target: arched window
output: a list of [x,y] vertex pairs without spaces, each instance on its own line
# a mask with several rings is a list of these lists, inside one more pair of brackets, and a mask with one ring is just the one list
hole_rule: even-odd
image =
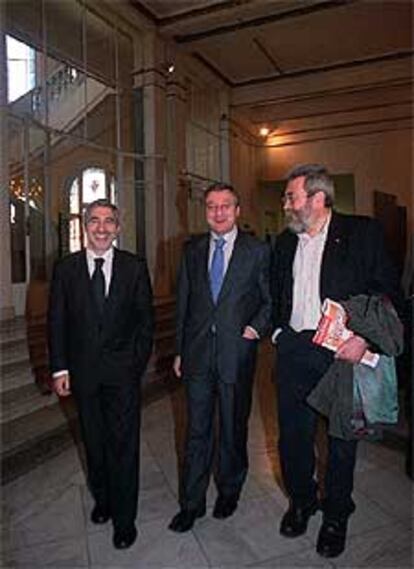
[[80,175],[74,178],[69,190],[69,252],[78,251],[85,243],[85,238],[83,233],[82,218],[82,213],[86,205],[98,199],[107,199],[116,204],[115,185],[114,177],[110,175],[101,168],[90,167],[83,170]]

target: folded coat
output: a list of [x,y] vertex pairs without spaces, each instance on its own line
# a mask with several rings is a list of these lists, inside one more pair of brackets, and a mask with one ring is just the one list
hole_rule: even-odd
[[400,355],[403,349],[403,327],[393,306],[386,297],[377,295],[356,295],[348,300],[340,302],[348,316],[347,327],[368,342],[370,350],[381,354],[379,362],[374,369],[362,364],[353,364],[337,359],[330,367],[307,398],[308,405],[329,418],[329,435],[348,440],[357,439],[372,434],[378,424],[396,423],[398,415],[397,386],[394,357]]

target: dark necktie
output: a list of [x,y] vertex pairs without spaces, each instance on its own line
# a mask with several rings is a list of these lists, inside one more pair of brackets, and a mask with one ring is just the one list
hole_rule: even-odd
[[215,247],[209,273],[210,279],[210,283],[211,291],[214,303],[216,303],[218,298],[223,281],[224,277],[224,253],[223,248],[226,242],[224,238],[220,237],[221,238],[215,239]]
[[102,315],[104,306],[105,298],[105,279],[102,267],[104,263],[104,258],[95,258],[95,268],[94,272],[92,276],[92,283],[93,291],[98,310],[101,316]]

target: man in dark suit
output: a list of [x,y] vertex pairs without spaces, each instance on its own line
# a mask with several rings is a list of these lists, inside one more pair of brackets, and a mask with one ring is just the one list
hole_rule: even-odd
[[135,523],[138,493],[139,427],[139,381],[144,371],[152,349],[153,325],[152,291],[146,263],[142,258],[112,246],[120,230],[119,210],[107,200],[97,200],[86,207],[84,218],[87,243],[86,249],[68,256],[56,263],[51,287],[49,303],[49,344],[51,368],[56,393],[63,397],[73,393],[78,408],[87,461],[89,486],[95,502],[91,517],[93,523],[102,524],[112,518],[114,529],[113,543],[116,548],[123,549],[133,544],[137,534]]
[[[296,537],[306,532],[309,518],[319,507],[314,471],[315,467],[314,440],[317,415],[306,403],[307,396],[332,363],[333,353],[312,343],[311,339],[319,321],[322,301],[327,298],[338,301],[360,294],[383,294],[398,302],[399,288],[397,275],[385,251],[383,235],[378,223],[366,217],[340,215],[333,210],[334,190],[333,182],[326,169],[318,164],[295,167],[288,176],[283,201],[288,228],[279,235],[275,243],[271,282],[274,328],[273,341],[276,345],[278,401],[280,431],[279,446],[284,481],[291,505],[281,521],[280,533],[287,537]],[[357,443],[329,437],[328,459],[323,504],[323,522],[318,536],[317,551],[322,556],[335,557],[344,551],[348,518],[355,508],[352,498],[353,480]],[[365,339],[356,335],[344,343],[335,356],[350,363],[358,363],[367,347]]]
[[178,283],[177,300],[177,354],[174,364],[175,375],[183,378],[186,388],[188,414],[187,437],[180,500],[181,509],[171,522],[169,528],[177,533],[191,530],[196,518],[204,516],[214,447],[214,411],[218,400],[219,425],[218,460],[215,478],[218,495],[213,514],[214,518],[223,519],[231,516],[236,509],[248,468],[247,445],[248,418],[251,406],[252,386],[258,341],[269,329],[271,310],[269,283],[270,252],[268,246],[254,237],[239,230],[236,224],[240,211],[238,196],[231,186],[215,184],[205,192],[206,219],[211,232],[192,238],[185,246]]

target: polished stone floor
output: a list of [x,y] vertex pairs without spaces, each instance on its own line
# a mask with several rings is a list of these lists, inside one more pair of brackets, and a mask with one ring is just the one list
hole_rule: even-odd
[[107,569],[132,568],[234,568],[245,567],[292,568],[296,567],[401,568],[413,567],[413,532],[412,484],[404,473],[404,458],[402,453],[377,444],[364,442],[360,444],[354,496],[358,508],[350,521],[348,546],[344,554],[332,561],[321,558],[315,552],[316,537],[321,520],[320,513],[312,518],[306,536],[291,540],[281,537],[278,530],[281,517],[288,504],[281,487],[277,453],[273,386],[270,380],[271,357],[264,353],[256,382],[249,441],[250,471],[239,507],[232,517],[224,521],[215,520],[211,515],[216,493],[212,484],[209,490],[207,516],[197,522],[192,531],[179,535],[168,530],[167,525],[177,510],[177,457],[181,453],[185,412],[182,387],[147,404],[143,410],[141,445],[141,474],[137,541],[129,550],[120,551],[113,549],[111,525],[93,526],[88,519],[92,503],[88,493],[78,447],[74,445],[3,487],[2,546],[2,566],[6,568],[25,567],[32,569],[47,567],[72,569],[84,567]]

